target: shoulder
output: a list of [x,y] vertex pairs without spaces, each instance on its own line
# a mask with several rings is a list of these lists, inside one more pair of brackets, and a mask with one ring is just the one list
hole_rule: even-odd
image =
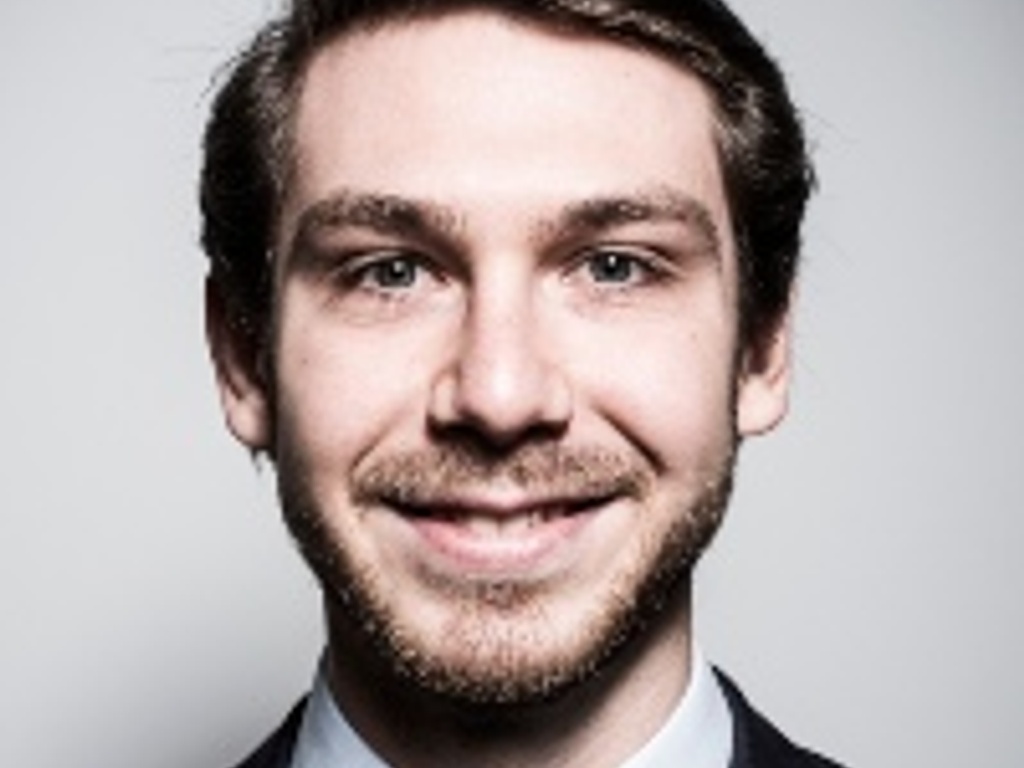
[[795,744],[751,706],[735,684],[721,672],[716,670],[717,677],[730,708],[734,724],[734,753],[731,768],[841,768],[839,764]]
[[275,732],[271,734],[261,746],[245,760],[237,765],[236,768],[288,768],[300,726],[306,703],[304,699],[296,705]]

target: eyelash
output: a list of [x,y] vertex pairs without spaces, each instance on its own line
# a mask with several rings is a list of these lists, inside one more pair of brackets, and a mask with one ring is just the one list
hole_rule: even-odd
[[[618,292],[627,291],[660,283],[668,279],[670,273],[662,258],[655,254],[626,247],[604,246],[586,250],[572,264],[569,271],[571,277],[579,274],[581,270],[589,271],[587,277],[597,291]],[[609,266],[608,261],[614,259],[611,265],[620,267],[627,266],[631,269],[631,275],[624,280],[600,280],[593,270],[601,259],[607,260],[604,266]]]
[[[384,301],[401,301],[407,299],[414,288],[423,280],[446,281],[444,269],[426,257],[414,252],[382,250],[343,255],[332,272],[332,279],[345,294],[360,293]],[[657,253],[630,247],[609,245],[590,248],[578,252],[567,264],[564,275],[571,282],[582,281],[590,292],[602,295],[618,295],[659,284],[671,278],[671,270]],[[384,270],[396,267],[404,271],[389,276],[398,279],[396,283],[388,284]],[[608,268],[604,275],[598,275],[597,269]],[[625,275],[621,274],[623,269],[628,270]]]
[[[396,299],[425,275],[438,276],[438,270],[434,269],[425,259],[414,254],[400,251],[382,251],[358,255],[345,256],[341,266],[335,270],[335,281],[346,291],[365,291],[391,299]],[[410,277],[409,282],[398,285],[385,285],[379,280],[385,269],[401,266]]]

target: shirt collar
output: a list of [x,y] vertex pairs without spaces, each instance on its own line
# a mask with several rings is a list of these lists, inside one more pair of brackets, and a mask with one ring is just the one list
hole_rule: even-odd
[[732,754],[732,717],[725,697],[711,668],[698,646],[694,645],[691,660],[691,675],[685,693],[665,723],[646,744],[625,763],[622,768],[673,768],[685,760],[686,768],[728,768]]
[[307,707],[304,713],[292,759],[291,768],[336,768],[341,765],[347,768],[388,768],[387,764],[376,755],[342,715],[333,698],[327,682],[326,659],[319,666]]
[[[647,743],[624,764],[621,768],[664,768],[678,765],[685,755],[687,768],[728,768],[732,749],[732,718],[722,691],[711,669],[699,649],[695,647],[692,657],[691,678],[684,695],[666,722]],[[388,768],[355,731],[340,712],[329,690],[324,670],[326,665],[321,663],[299,732],[291,768]]]

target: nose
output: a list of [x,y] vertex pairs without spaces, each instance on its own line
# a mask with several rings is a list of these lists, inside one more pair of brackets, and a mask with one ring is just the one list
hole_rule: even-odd
[[506,283],[480,288],[473,292],[460,328],[455,351],[449,364],[435,380],[431,394],[429,419],[434,430],[449,433],[455,432],[470,436],[491,449],[506,450],[525,440],[557,436],[568,427],[573,407],[571,387],[565,373],[564,359],[557,359],[552,337],[546,334],[540,298],[527,287],[516,288]]

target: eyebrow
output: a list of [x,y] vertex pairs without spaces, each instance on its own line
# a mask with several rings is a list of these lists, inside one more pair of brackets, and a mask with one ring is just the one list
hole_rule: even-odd
[[676,223],[684,226],[692,234],[694,251],[716,257],[721,249],[720,235],[709,208],[696,198],[670,187],[657,187],[640,193],[586,199],[569,204],[550,226],[557,232],[578,235],[592,235],[636,223]]
[[458,216],[449,208],[430,202],[412,200],[393,195],[355,192],[350,190],[341,190],[311,205],[299,215],[289,251],[293,255],[301,252],[323,232],[351,228],[365,229],[382,235],[429,240],[451,239],[458,228]]
[[[462,220],[453,208],[431,201],[410,199],[395,195],[360,192],[344,188],[310,205],[299,216],[289,248],[289,258],[301,258],[322,233],[349,228],[365,229],[381,235],[415,239],[427,242],[452,242],[462,228]],[[638,192],[591,197],[570,202],[553,216],[537,221],[535,235],[544,240],[558,241],[597,235],[619,227],[642,223],[675,223],[683,225],[693,236],[692,249],[698,253],[717,257],[721,246],[718,230],[708,207],[694,197],[668,186],[658,186]]]

